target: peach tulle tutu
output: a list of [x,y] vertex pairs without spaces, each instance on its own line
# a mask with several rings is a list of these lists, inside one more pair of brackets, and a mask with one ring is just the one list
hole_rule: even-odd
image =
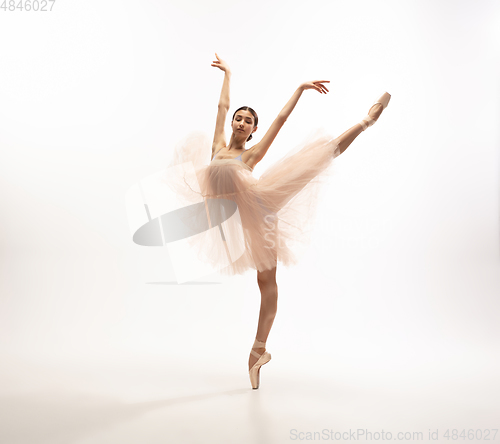
[[191,133],[177,145],[170,166],[186,163],[193,167],[194,174],[185,174],[180,178],[165,177],[165,181],[189,209],[188,223],[206,228],[196,230],[199,234],[188,239],[189,245],[195,249],[199,259],[228,275],[242,274],[250,268],[261,271],[270,270],[279,262],[286,266],[297,264],[297,251],[309,243],[308,230],[313,222],[321,185],[332,172],[333,159],[341,153],[335,138],[318,130],[305,141],[265,170],[258,179],[252,175],[253,169],[239,159],[218,159],[217,155],[211,160],[211,142],[203,133]]

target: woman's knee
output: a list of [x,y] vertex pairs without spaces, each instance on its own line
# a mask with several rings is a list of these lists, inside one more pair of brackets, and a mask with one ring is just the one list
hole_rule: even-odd
[[271,287],[276,286],[276,267],[272,268],[274,269],[262,271],[258,271],[257,275],[257,279],[259,287]]

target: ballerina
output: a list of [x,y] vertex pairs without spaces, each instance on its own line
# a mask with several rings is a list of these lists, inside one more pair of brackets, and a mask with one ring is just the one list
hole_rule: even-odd
[[[230,107],[230,87],[231,71],[227,62],[221,59],[216,53],[216,59],[210,65],[224,71],[224,78],[219,102],[210,164],[196,167],[197,179],[206,207],[210,226],[217,225],[220,230],[206,230],[196,241],[202,255],[215,265],[222,265],[230,258],[230,264],[220,271],[231,275],[240,274],[250,268],[257,269],[257,280],[261,295],[261,302],[256,337],[250,353],[248,364],[252,388],[258,389],[260,381],[260,368],[272,358],[266,350],[266,343],[277,312],[278,287],[276,281],[276,270],[278,260],[287,266],[296,262],[290,243],[302,236],[301,228],[312,213],[319,177],[327,174],[333,159],[345,151],[359,134],[375,123],[388,104],[391,96],[386,92],[371,106],[366,117],[338,137],[322,136],[306,143],[298,152],[288,155],[267,169],[257,181],[252,175],[253,169],[264,157],[304,91],[311,89],[323,94],[328,94],[327,80],[317,80],[301,83],[259,142],[245,150],[245,145],[258,128],[258,117],[256,112],[248,106],[241,107],[234,112],[231,122],[231,136],[227,143],[224,128],[227,114]],[[185,145],[179,156],[198,163],[201,156],[193,151],[207,150],[206,145],[191,141]],[[221,204],[208,207],[207,203],[221,202],[220,198],[235,203],[239,214],[239,219],[224,217],[228,209]],[[188,187],[179,189],[189,199],[193,200],[193,188],[185,178]],[[245,252],[233,261],[232,254],[236,250]],[[308,211],[298,205],[305,203]]]

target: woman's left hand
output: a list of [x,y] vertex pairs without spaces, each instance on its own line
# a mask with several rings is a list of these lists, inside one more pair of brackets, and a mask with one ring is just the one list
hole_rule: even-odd
[[315,81],[305,82],[300,85],[300,86],[303,90],[310,89],[314,89],[320,92],[325,94],[329,91],[323,83],[328,83],[331,81],[325,80],[317,80]]

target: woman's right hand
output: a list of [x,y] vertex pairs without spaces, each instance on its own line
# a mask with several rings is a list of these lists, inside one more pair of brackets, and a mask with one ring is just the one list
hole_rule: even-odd
[[227,73],[230,73],[229,65],[223,60],[218,57],[217,53],[215,53],[217,60],[213,61],[213,62],[211,65],[211,66],[216,67]]

